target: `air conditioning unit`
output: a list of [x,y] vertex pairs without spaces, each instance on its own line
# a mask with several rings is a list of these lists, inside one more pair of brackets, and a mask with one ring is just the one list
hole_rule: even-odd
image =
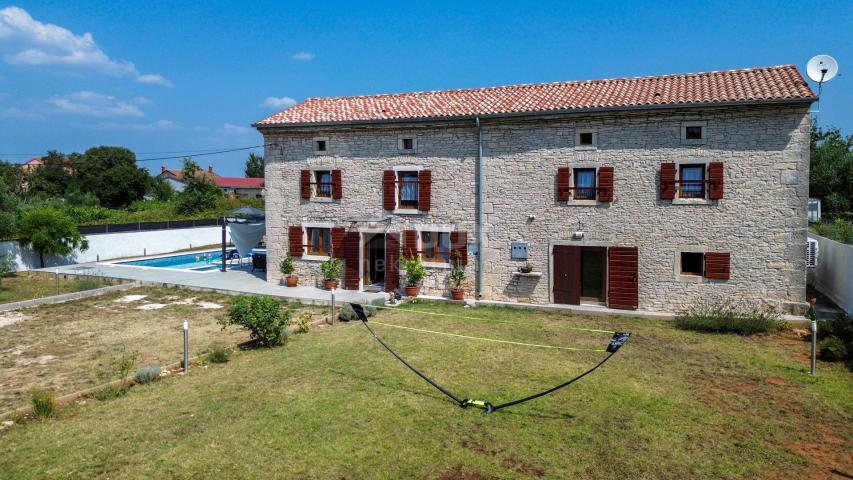
[[815,268],[817,265],[819,249],[819,244],[817,240],[808,237],[807,250],[807,260],[806,258],[807,267]]

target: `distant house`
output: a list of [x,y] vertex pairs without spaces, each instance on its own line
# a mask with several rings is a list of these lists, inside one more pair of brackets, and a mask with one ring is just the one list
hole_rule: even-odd
[[43,157],[35,157],[21,165],[21,169],[25,172],[30,172],[36,169],[44,164]]
[[[221,188],[224,194],[246,198],[264,198],[264,178],[228,177],[221,176],[214,172],[212,166],[208,166],[207,170],[199,170],[199,174],[209,176],[216,185]],[[171,169],[161,165],[161,172],[159,176],[167,180],[177,192],[183,191],[185,185],[182,172],[178,169]]]

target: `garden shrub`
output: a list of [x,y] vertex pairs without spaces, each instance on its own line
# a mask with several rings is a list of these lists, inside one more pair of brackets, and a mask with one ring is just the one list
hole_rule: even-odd
[[229,361],[230,353],[224,346],[218,345],[214,345],[210,350],[207,355],[208,362],[213,363],[225,363]]
[[128,387],[128,378],[133,369],[139,354],[137,351],[130,352],[126,352],[124,347],[119,347],[105,368],[97,374],[98,378],[102,383],[109,384],[94,394],[98,400],[107,400],[121,396],[125,394]]
[[829,362],[836,362],[845,360],[848,354],[847,347],[842,339],[834,336],[830,336],[820,341],[818,345],[818,355],[821,360]]
[[39,419],[46,419],[54,416],[57,409],[56,401],[52,392],[44,390],[34,390],[31,394],[31,403],[34,416]]
[[297,333],[308,333],[310,329],[311,314],[306,312],[300,315],[297,319]]
[[746,303],[737,303],[730,300],[714,299],[695,303],[678,314],[675,320],[676,328],[687,330],[722,333],[734,333],[742,335],[748,335],[785,329],[788,325],[780,319],[780,315],[773,311],[767,311],[754,304]]
[[[349,303],[340,308],[339,318],[344,321],[349,321],[358,320],[357,316]],[[367,304],[362,305],[366,315],[369,317],[373,316],[376,313],[377,309],[375,306]]]
[[[836,318],[830,321],[819,321],[817,336],[821,340],[819,347],[820,359],[828,361],[836,361],[849,360],[851,352],[853,354],[853,316],[849,316],[842,313],[836,316]],[[804,339],[808,340],[809,336]]]
[[220,320],[224,330],[228,325],[237,325],[245,328],[250,332],[250,337],[258,346],[271,347],[282,344],[288,336],[287,327],[290,322],[290,312],[282,306],[281,302],[271,297],[242,295],[234,298],[226,318]]
[[135,382],[139,384],[144,384],[156,381],[160,379],[161,371],[161,367],[157,365],[147,365],[138,369],[135,376]]

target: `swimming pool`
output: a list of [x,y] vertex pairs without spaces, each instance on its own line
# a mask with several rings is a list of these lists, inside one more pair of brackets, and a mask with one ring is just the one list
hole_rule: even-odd
[[208,251],[204,252],[200,252],[136,260],[124,262],[118,262],[115,264],[122,265],[185,270],[200,271],[214,271],[219,269],[221,264],[221,252],[217,251]]

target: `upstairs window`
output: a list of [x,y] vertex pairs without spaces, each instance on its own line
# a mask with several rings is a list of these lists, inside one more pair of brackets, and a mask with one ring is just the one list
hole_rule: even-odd
[[451,241],[449,232],[431,232],[423,231],[421,234],[421,249],[423,261],[430,262],[450,262]]
[[398,208],[405,209],[418,209],[419,205],[419,177],[417,171],[398,171],[398,190],[399,194],[398,199]]
[[681,164],[679,170],[679,198],[696,198],[705,199],[705,164]]
[[576,168],[574,171],[574,198],[577,200],[596,200],[596,168]]
[[580,149],[595,149],[597,145],[597,133],[595,129],[589,128],[583,129],[577,129],[575,137],[575,148]]
[[706,143],[707,135],[707,121],[686,121],[681,123],[681,144],[686,145],[701,145]]
[[332,175],[330,170],[319,170],[314,172],[315,174],[315,182],[316,186],[315,193],[315,197],[326,198],[332,198]]
[[700,252],[681,252],[680,270],[680,274],[683,275],[702,276],[703,274],[704,253]]
[[315,137],[312,142],[313,142],[313,149],[315,155],[324,155],[328,153],[328,137]]
[[309,255],[326,256],[330,254],[331,240],[331,228],[321,228],[309,227],[306,228],[307,240],[307,250]]
[[688,140],[701,140],[703,137],[703,126],[685,126],[685,138]]

